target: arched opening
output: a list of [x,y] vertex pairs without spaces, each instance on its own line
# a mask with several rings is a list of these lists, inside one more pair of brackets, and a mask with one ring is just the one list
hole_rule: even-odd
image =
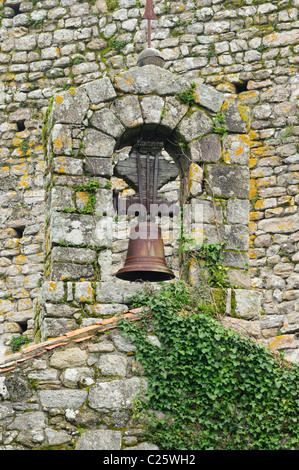
[[[147,261],[150,266],[147,270],[156,269],[159,262],[167,265],[163,271],[173,268],[178,272],[178,266],[175,260],[178,256],[178,247],[181,230],[181,203],[184,198],[182,182],[189,165],[190,158],[187,153],[185,144],[180,142],[177,137],[165,126],[159,126],[151,124],[146,124],[137,128],[127,130],[120,138],[114,156],[114,168],[112,180],[113,200],[114,209],[116,213],[117,222],[128,224],[127,237],[128,248],[122,252],[122,262],[127,265],[132,236],[135,235],[135,227],[144,227],[145,222],[153,233],[147,235],[151,240],[152,246],[157,246],[155,229],[161,229],[161,236],[163,240],[165,259],[158,261],[153,268],[155,255],[154,251]],[[154,272],[142,273],[142,280],[148,280],[152,281],[167,280],[175,276]],[[145,262],[141,255],[143,246],[134,249],[134,257],[138,258],[138,262]],[[130,280],[130,276],[123,274],[123,280]],[[145,234],[140,230],[139,238]],[[136,280],[136,273],[131,280]],[[118,278],[119,270],[116,274]]]

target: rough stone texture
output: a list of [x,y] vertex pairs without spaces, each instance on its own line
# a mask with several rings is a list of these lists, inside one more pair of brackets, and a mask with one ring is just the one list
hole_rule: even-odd
[[223,145],[224,159],[226,163],[245,165],[249,165],[250,151],[250,140],[249,136],[245,135],[225,135],[223,138]]
[[124,130],[124,128],[120,122],[113,113],[112,111],[104,107],[103,109],[96,111],[93,115],[90,121],[93,126],[102,131],[116,138],[120,136]]
[[246,320],[250,319],[254,319],[254,320],[258,319],[261,313],[261,296],[259,292],[254,291],[250,290],[240,289],[241,290],[235,289],[235,299],[236,305],[235,310],[235,314],[240,317]]
[[[69,343],[62,345],[58,338],[55,350],[39,348],[35,349],[30,346],[25,359],[18,364],[13,374],[5,364],[0,363],[0,444],[2,450],[112,450],[129,449],[132,444],[150,449],[159,449],[152,443],[143,441],[141,437],[142,423],[132,416],[133,401],[137,394],[146,390],[147,382],[142,376],[134,377],[132,354],[136,347],[126,338],[115,332],[111,334],[99,334],[94,341],[85,337],[75,345],[70,338]],[[119,364],[126,367],[120,371]],[[118,378],[121,371],[122,379]]]
[[98,430],[96,431],[87,431],[82,434],[81,435],[78,440],[75,449],[78,450],[121,450],[121,431],[103,430]]
[[206,114],[199,110],[195,110],[191,111],[191,114],[184,119],[179,127],[179,131],[184,139],[189,142],[211,132],[213,127],[212,121]]
[[57,212],[53,214],[51,224],[52,226],[51,231],[52,239],[52,243],[59,243],[63,242],[67,243],[71,243],[74,245],[81,245],[85,242],[88,246],[91,242],[93,237],[95,226],[95,222],[92,216],[87,215],[69,214],[59,213]]
[[214,134],[209,135],[202,138],[202,139],[191,142],[190,146],[191,150],[192,160],[199,162],[218,162],[221,157],[221,144],[220,140],[218,136]]
[[261,220],[258,224],[259,229],[267,233],[282,233],[284,234],[293,233],[299,230],[299,214],[296,214],[280,218],[270,218],[266,220]]
[[115,144],[115,140],[111,137],[101,132],[94,129],[87,129],[83,141],[83,151],[87,156],[94,157],[108,157],[114,149]]
[[186,113],[188,109],[188,107],[184,104],[178,101],[178,100],[171,96],[167,96],[165,100],[165,110],[161,123],[166,126],[172,129],[174,129]]
[[199,82],[195,81],[196,85],[195,92],[195,102],[211,111],[216,113],[221,110],[222,105],[224,101],[224,95],[216,91],[214,88],[205,86]]
[[126,93],[146,95],[154,93],[160,95],[166,95],[170,94],[174,95],[189,87],[189,81],[181,77],[177,77],[166,70],[152,65],[146,65],[141,69],[137,67],[120,74],[114,78],[114,82],[116,89]]
[[247,225],[249,222],[249,213],[250,205],[249,200],[243,199],[231,199],[228,201],[227,208],[227,219],[228,223],[237,224],[242,224]]
[[[150,117],[144,106],[144,117],[140,105],[146,95],[163,98],[160,126],[154,127],[157,137],[168,140],[169,151],[178,164],[181,178],[188,169],[190,159],[203,170],[203,181],[195,187],[196,198],[209,195],[217,198],[223,212],[216,215],[227,228],[219,231],[208,203],[204,229],[211,242],[226,234],[232,234],[231,246],[237,246],[237,232],[244,234],[248,214],[246,202],[250,201],[249,228],[249,252],[226,254],[226,262],[233,268],[244,264],[247,270],[230,269],[230,277],[249,290],[248,282],[262,294],[262,336],[275,347],[283,348],[289,357],[298,360],[298,321],[295,315],[298,308],[298,121],[299,82],[298,77],[298,1],[248,4],[228,9],[226,2],[210,0],[173,5],[167,11],[155,1],[158,24],[153,30],[152,45],[163,52],[166,68],[152,66],[136,67],[138,55],[146,43],[146,26],[140,21],[141,6],[132,0],[122,0],[117,9],[111,11],[103,0],[98,0],[92,4],[54,1],[44,3],[17,2],[20,10],[4,5],[0,21],[0,207],[0,354],[6,355],[12,337],[26,325],[26,333],[33,336],[35,312],[41,293],[46,304],[39,314],[45,337],[75,328],[82,311],[91,321],[94,312],[112,312],[113,295],[91,282],[92,294],[85,289],[86,303],[77,302],[74,295],[82,289],[76,286],[81,265],[85,265],[84,275],[88,276],[93,265],[93,283],[112,278],[125,259],[129,231],[119,223],[117,240],[105,234],[93,246],[91,232],[93,214],[85,212],[90,200],[88,194],[75,188],[88,183],[90,177],[98,181],[102,189],[116,186],[129,193],[131,189],[110,178],[113,174],[112,155],[115,143],[120,137],[121,127],[112,115],[114,100],[125,95],[130,106],[119,111],[129,128],[120,145],[128,145],[138,134],[145,119],[157,124],[159,105]],[[219,111],[224,115],[225,134],[198,135],[198,122],[192,123],[192,141],[189,146],[182,146],[174,132],[169,140],[169,131],[176,130],[189,108],[176,95],[187,90],[194,80],[198,86],[200,111],[208,115],[213,125]],[[81,252],[73,252],[73,259],[60,259],[55,251],[56,247],[76,249],[92,250],[92,261],[83,261]],[[178,275],[175,246],[166,238],[167,260]],[[50,280],[52,252],[53,248],[53,271],[64,275],[67,269],[73,278],[60,284]],[[100,134],[87,132],[87,156],[84,148],[86,128],[105,135],[105,144],[98,148],[93,138]],[[178,186],[172,185],[162,195],[178,200]],[[118,300],[124,306],[126,283],[121,285]],[[86,237],[83,226],[68,228],[79,220],[87,224]],[[54,240],[52,227],[67,238]],[[46,139],[43,150],[41,137],[47,133],[56,139]],[[106,116],[104,125],[95,118],[96,114]],[[65,438],[48,434],[51,442]],[[110,39],[126,45],[120,50]],[[229,177],[223,170],[228,166],[233,167]],[[241,141],[240,136],[249,136],[251,143]],[[113,218],[102,225],[106,228],[113,225]],[[41,133],[46,112],[49,121]],[[100,257],[97,248],[104,248],[105,254]],[[101,127],[92,128],[92,119]],[[42,281],[46,263],[46,282]],[[47,111],[50,102],[52,113]]]
[[83,390],[48,390],[46,391],[42,390],[38,393],[43,407],[48,409],[53,408],[61,408],[65,409],[69,408],[74,409],[80,409],[85,401],[87,396],[87,392]]
[[66,96],[68,97],[57,95],[54,100],[53,111],[53,120],[58,123],[81,124],[87,112],[89,105],[89,101],[87,96],[83,89],[74,90]]
[[116,97],[116,93],[108,76],[103,78],[95,81],[91,84],[86,84],[84,87],[91,101],[95,104],[108,101]]
[[126,302],[134,295],[139,291],[141,287],[139,283],[122,284],[118,284],[106,282],[107,283],[97,283],[97,298],[98,302],[107,303],[114,301],[119,303]]
[[133,400],[141,390],[146,388],[146,382],[140,380],[137,376],[129,379],[115,380],[111,382],[104,382],[102,381],[95,384],[90,387],[89,396],[89,404],[91,408],[101,411],[124,409],[131,408]]
[[55,368],[62,369],[66,367],[70,367],[81,366],[86,364],[87,356],[85,351],[83,351],[79,348],[69,348],[64,351],[60,352],[60,351],[54,353],[50,361],[50,366]]
[[259,339],[261,336],[261,326],[259,321],[258,320],[254,321],[250,321],[242,319],[239,319],[231,317],[225,317],[221,319],[222,324],[227,327],[245,336],[247,336],[251,337],[255,339]]
[[143,118],[138,99],[136,96],[127,96],[122,99],[114,101],[112,109],[124,126],[129,127],[134,127],[143,124]]
[[236,165],[221,165],[223,164],[213,165],[208,164],[207,167],[208,177],[207,175],[208,189],[212,195],[227,198],[236,197],[242,199],[248,199],[249,193],[249,172],[248,167]]

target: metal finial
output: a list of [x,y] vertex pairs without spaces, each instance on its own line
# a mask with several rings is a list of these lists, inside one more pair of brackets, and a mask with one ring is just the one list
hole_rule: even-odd
[[145,14],[141,17],[148,20],[148,48],[151,48],[151,20],[156,20],[158,19],[155,14],[153,4],[153,0],[146,0]]

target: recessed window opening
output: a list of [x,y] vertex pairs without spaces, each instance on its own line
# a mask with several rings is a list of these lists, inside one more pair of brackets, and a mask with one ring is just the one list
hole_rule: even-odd
[[17,127],[17,131],[20,132],[25,130],[25,121],[23,120],[18,121],[16,123]]

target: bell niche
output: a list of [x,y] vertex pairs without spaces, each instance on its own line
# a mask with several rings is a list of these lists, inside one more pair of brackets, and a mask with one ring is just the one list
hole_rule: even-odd
[[[198,245],[205,239],[212,244],[227,240],[225,259],[229,274],[234,284],[248,285],[248,249],[249,241],[248,218],[249,171],[248,164],[250,144],[243,110],[238,116],[238,107],[214,89],[153,64],[134,67],[112,78],[104,77],[55,96],[45,124],[46,179],[45,270],[41,292],[39,320],[43,339],[48,337],[53,326],[76,328],[76,321],[93,322],[103,313],[129,307],[132,296],[142,288],[142,282],[174,281],[186,275],[195,284],[198,277],[197,265],[184,265],[180,250],[183,241],[195,239]],[[223,138],[215,130],[216,115],[221,112],[232,119],[226,119],[227,133]],[[183,92],[194,90],[194,102],[190,107],[180,99]],[[52,318],[56,313],[62,316],[58,321]]]
[[124,266],[116,272],[116,277],[123,280],[138,282],[143,281],[157,282],[173,279],[175,275],[172,270],[167,267],[161,229],[159,222],[163,216],[172,218],[179,214],[178,200],[170,200],[160,195],[159,190],[178,178],[179,170],[170,157],[166,158],[163,149],[163,142],[147,141],[142,140],[133,146],[127,158],[121,160],[115,165],[114,172],[116,176],[124,180],[135,193],[128,198],[124,198],[114,189],[114,208],[118,215],[124,215],[128,217],[137,217],[137,224],[131,230],[126,258]]

